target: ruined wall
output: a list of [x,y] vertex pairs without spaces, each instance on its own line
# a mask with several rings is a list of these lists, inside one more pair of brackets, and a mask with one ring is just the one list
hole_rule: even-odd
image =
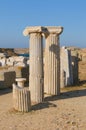
[[73,79],[73,83],[74,85],[78,84],[78,52],[74,50],[72,50],[71,53],[72,63],[72,67]]
[[86,47],[85,49],[81,49],[78,53],[79,53],[79,81],[86,81]]
[[73,77],[75,85],[76,84],[80,81],[86,81],[86,48],[83,49],[74,47],[66,47],[71,50],[72,58],[73,63],[72,61],[73,71],[73,73],[74,77]]
[[73,79],[72,66],[71,52],[72,51],[68,50],[64,47],[63,46],[60,50],[60,84],[61,88],[65,87],[66,86],[73,85]]
[[15,83],[15,78],[21,78],[19,77],[26,78],[26,82],[25,83],[29,84],[29,67],[28,66],[26,67],[21,67],[17,66],[19,67],[15,66],[17,67],[9,66],[11,67],[0,67],[0,89],[5,88],[12,87],[12,84]]
[[29,80],[29,66],[24,67],[20,66],[13,66],[11,67],[12,66],[8,67],[8,71],[14,71],[16,74],[16,78],[22,78],[20,77],[25,78],[26,78],[27,83]]
[[16,74],[15,71],[10,71],[10,72],[6,69],[8,68],[3,67],[1,68],[0,66],[0,89],[7,88],[7,87],[11,87],[13,83],[15,83]]

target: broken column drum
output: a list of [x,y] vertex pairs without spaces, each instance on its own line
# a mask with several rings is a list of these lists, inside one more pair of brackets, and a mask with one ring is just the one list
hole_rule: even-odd
[[31,101],[39,103],[43,101],[44,93],[43,78],[43,48],[42,41],[43,43],[42,34],[43,28],[41,27],[29,27],[25,29],[24,34],[24,35],[28,35],[29,33],[30,45],[30,69],[29,84],[29,88],[31,92]]
[[13,84],[13,108],[18,111],[23,112],[29,112],[31,109],[31,103],[30,96],[30,92],[28,88],[24,88],[20,87],[15,84]]
[[59,36],[63,30],[63,28],[61,27],[47,27],[48,33],[46,36],[46,40],[45,38],[46,42],[45,53],[45,58],[44,73],[44,92],[48,94],[55,95],[59,95],[60,93],[60,47],[59,40]]

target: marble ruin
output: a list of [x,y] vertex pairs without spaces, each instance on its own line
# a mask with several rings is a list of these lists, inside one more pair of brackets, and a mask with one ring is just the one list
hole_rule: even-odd
[[[29,88],[31,92],[31,100],[39,103],[43,101],[44,93],[44,91],[49,94],[57,95],[60,94],[60,51],[59,40],[59,36],[63,30],[63,28],[61,27],[42,27],[39,26],[35,27],[28,27],[24,30],[23,34],[26,36],[29,35],[30,37],[30,73],[29,84]],[[46,44],[45,61],[44,68],[45,68],[43,73],[43,40],[43,36],[42,34],[46,35],[45,36]]]
[[22,87],[20,88],[24,88],[24,82],[27,80],[24,78],[17,78],[15,79],[17,82],[17,86]]
[[44,72],[44,92],[48,94],[55,95],[59,95],[60,93],[60,48],[59,35],[62,33],[63,29],[62,27],[46,27],[47,29],[47,33],[45,39],[46,44],[45,47],[45,57]]
[[[82,58],[80,55],[81,53],[67,47],[60,47],[60,35],[63,31],[63,27],[57,26],[44,26],[46,27],[39,26],[36,26],[32,27],[27,27],[23,32],[24,36],[29,36],[30,48],[30,56],[29,58],[21,56],[14,56],[8,57],[7,58],[5,54],[0,53],[0,77],[1,81],[0,84],[0,88],[13,85],[13,98],[14,108],[19,111],[23,112],[27,112],[31,110],[31,102],[35,103],[39,103],[43,102],[44,98],[44,93],[52,95],[59,95],[60,93],[60,88],[61,88],[79,83],[78,82],[78,61],[80,61],[79,63],[82,67],[83,69],[83,63],[85,63],[85,54],[83,54]],[[28,88],[24,87],[26,82],[28,82]],[[82,75],[80,67],[79,68],[80,73],[80,77],[81,79]],[[43,42],[45,42],[45,49],[43,49]],[[85,76],[82,78],[85,79]],[[4,85],[3,83],[4,80]],[[17,81],[17,86],[16,84]]]
[[37,26],[39,27],[29,27],[25,29],[23,33],[24,33],[25,36],[29,35],[30,39],[29,37],[30,41],[30,64],[29,62],[30,66],[30,70],[29,68],[30,73],[29,78],[29,88],[31,92],[31,99],[33,102],[37,102],[39,103],[43,101],[44,93],[44,89],[43,76],[44,78],[43,73],[43,38],[42,33],[45,33],[45,28],[43,27]]
[[[31,109],[31,104],[30,93],[29,89],[25,88],[23,87],[25,86],[22,87],[15,84],[13,84],[13,106],[15,110],[22,112],[29,112]],[[21,82],[22,82],[22,81],[21,80]]]
[[23,67],[28,65],[28,58],[27,57],[19,56],[13,56],[6,58],[6,56],[2,57],[2,55],[0,55],[0,66],[23,66]]
[[71,51],[67,49],[64,47],[63,46],[60,50],[60,87],[63,88],[63,87],[73,85],[73,79],[72,66],[72,62]]

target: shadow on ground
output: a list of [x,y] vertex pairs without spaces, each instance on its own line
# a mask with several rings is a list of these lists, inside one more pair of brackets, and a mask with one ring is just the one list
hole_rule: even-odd
[[77,97],[86,96],[86,89],[82,89],[84,90],[75,90],[66,92],[62,92],[59,96],[51,96],[45,97],[45,101],[51,101],[63,99],[72,98]]
[[45,102],[37,104],[32,106],[32,110],[38,110],[51,107],[56,107],[58,106],[54,104],[47,101],[45,101]]
[[[37,110],[48,108],[52,107],[56,107],[58,106],[50,101],[52,101],[64,99],[66,99],[78,97],[86,96],[86,88],[85,86],[82,90],[82,87],[78,87],[79,90],[75,90],[78,88],[76,87],[75,89],[71,88],[70,90],[65,90],[65,93],[64,91],[62,92],[61,93],[59,96],[48,96],[44,98],[44,102],[37,104],[33,104],[32,106],[32,110],[36,111]],[[0,95],[7,94],[12,92],[12,89],[8,88],[10,89],[7,88],[7,89],[0,90]],[[72,89],[74,90],[71,90]]]
[[86,89],[82,89],[84,90],[75,90],[71,91],[63,92],[58,96],[49,96],[44,98],[44,102],[42,103],[37,104],[32,106],[32,110],[38,110],[51,107],[56,107],[58,106],[50,102],[51,101],[59,100],[64,99],[72,98],[77,97],[86,96]]

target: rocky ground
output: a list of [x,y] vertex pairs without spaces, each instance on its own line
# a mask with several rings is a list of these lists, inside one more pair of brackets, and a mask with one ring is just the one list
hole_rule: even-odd
[[32,111],[28,113],[22,113],[14,111],[12,107],[12,91],[7,89],[5,90],[0,90],[0,130],[86,130],[86,87],[85,85],[83,86],[79,86],[67,89],[65,89],[61,90],[61,95],[59,96],[47,96],[46,95],[45,100],[43,103],[35,105],[32,106]]

